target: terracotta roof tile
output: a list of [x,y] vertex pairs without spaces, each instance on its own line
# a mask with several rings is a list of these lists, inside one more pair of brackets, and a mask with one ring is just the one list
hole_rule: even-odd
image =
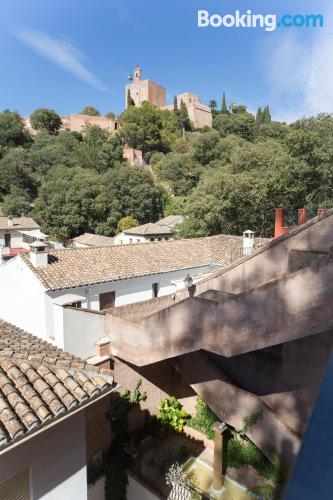
[[[110,370],[103,370],[103,375],[99,373],[99,369],[93,366],[88,365],[77,357],[63,351],[4,321],[0,320],[0,450],[26,434],[31,433],[46,425],[56,418],[60,417],[100,395],[110,393],[115,387]],[[65,368],[56,363],[66,364]]]
[[[81,286],[167,272],[211,265],[223,266],[231,262],[232,252],[242,248],[242,236],[218,235],[217,236],[132,245],[119,245],[110,247],[81,248],[57,250],[49,250],[49,265],[37,268],[32,265],[28,256],[20,256],[33,271],[38,278],[48,290],[55,290]],[[269,239],[255,238],[255,244],[259,246],[270,241]]]
[[71,241],[81,244],[94,247],[113,246],[114,244],[114,240],[112,237],[108,237],[99,235],[97,235],[90,233],[85,233],[81,235],[76,237]]

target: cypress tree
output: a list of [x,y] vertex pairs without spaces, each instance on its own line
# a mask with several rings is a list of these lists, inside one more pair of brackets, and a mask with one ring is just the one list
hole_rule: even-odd
[[191,131],[193,127],[189,117],[187,108],[185,103],[181,100],[179,114],[179,118],[183,131],[183,136],[185,133],[185,131]]
[[228,114],[229,113],[226,102],[225,92],[223,92],[222,104],[221,113],[226,114]]
[[259,107],[256,114],[255,123],[255,133],[258,134],[260,133],[260,129],[263,122],[263,113],[261,107]]
[[262,123],[267,124],[269,124],[271,121],[271,116],[269,106],[267,105],[264,109],[262,119]]
[[178,112],[178,105],[177,98],[175,95],[174,100],[174,111],[175,113]]

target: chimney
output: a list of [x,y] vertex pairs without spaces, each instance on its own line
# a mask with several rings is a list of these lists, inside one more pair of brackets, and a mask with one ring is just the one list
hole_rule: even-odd
[[317,209],[317,216],[319,217],[323,216],[326,212],[327,210],[322,208],[318,208],[320,209]]
[[285,209],[283,208],[276,208],[275,211],[275,228],[274,237],[276,238],[286,233],[285,220]]
[[45,243],[38,240],[36,240],[36,241],[30,244],[30,261],[34,267],[38,268],[39,267],[44,267],[48,265],[48,253],[46,250],[46,245]]
[[300,208],[302,209],[298,209],[298,225],[301,225],[306,223],[307,219],[307,212],[306,208]]
[[10,214],[8,217],[7,223],[8,227],[13,227],[14,223],[13,222],[13,218]]
[[254,232],[250,230],[247,230],[243,232],[243,255],[251,255],[252,252],[254,247]]

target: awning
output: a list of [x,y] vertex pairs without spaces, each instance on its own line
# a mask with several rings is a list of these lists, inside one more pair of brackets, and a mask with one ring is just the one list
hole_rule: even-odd
[[20,230],[19,232],[27,236],[30,236],[40,240],[43,240],[47,238],[47,235],[43,233],[38,229],[33,229],[35,230]]
[[82,296],[75,294],[66,294],[61,296],[60,296],[53,301],[53,303],[57,305],[62,306],[68,305],[73,303],[76,302],[84,301],[85,299],[85,297],[81,295]]

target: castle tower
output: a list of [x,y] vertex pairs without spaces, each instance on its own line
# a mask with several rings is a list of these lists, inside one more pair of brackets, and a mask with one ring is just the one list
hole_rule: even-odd
[[141,67],[135,67],[134,70],[134,81],[135,83],[139,83],[141,81],[142,77],[142,71]]
[[162,108],[166,106],[166,91],[164,87],[156,83],[151,80],[142,80],[142,71],[141,67],[134,67],[134,75],[133,82],[125,86],[125,106],[127,109],[127,101],[128,91],[130,91],[130,94],[134,102],[137,107],[141,106],[144,101],[148,101],[149,104],[157,106],[158,108]]

